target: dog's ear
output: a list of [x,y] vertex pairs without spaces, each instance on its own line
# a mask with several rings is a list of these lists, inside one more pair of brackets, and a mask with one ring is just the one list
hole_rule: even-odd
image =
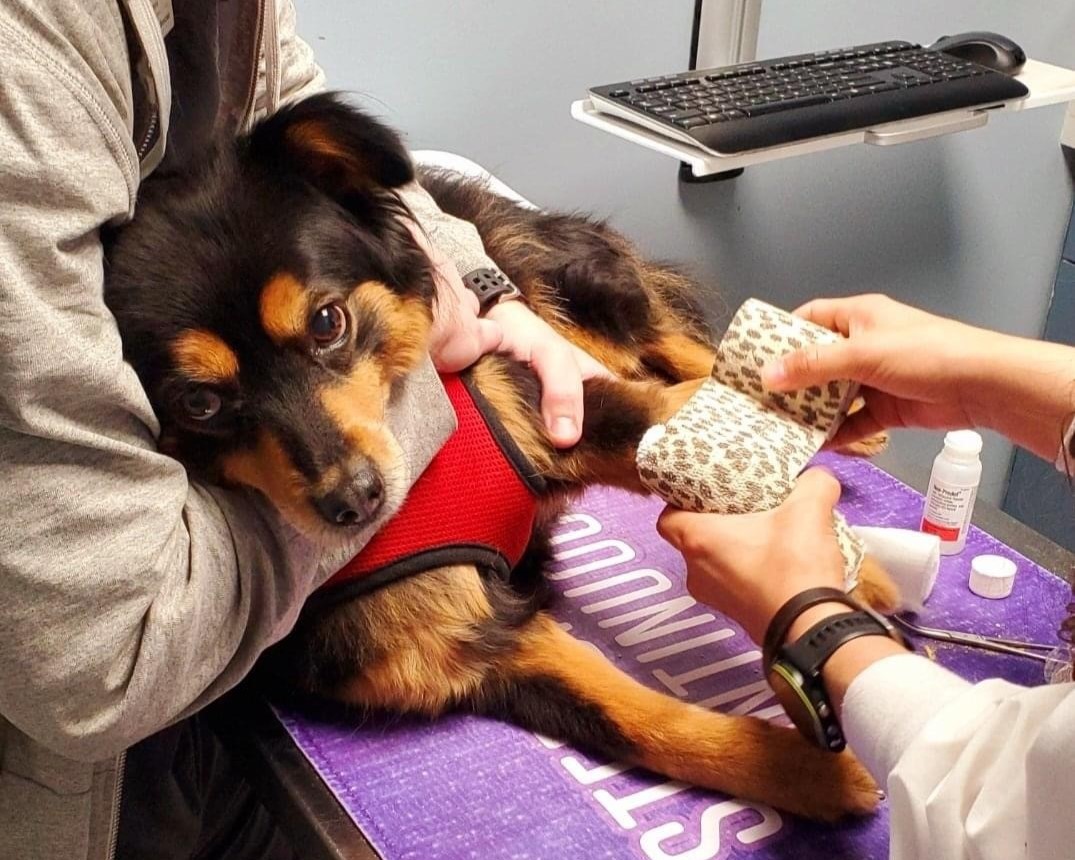
[[282,109],[256,126],[247,139],[247,157],[276,171],[297,173],[326,194],[346,205],[373,196],[378,192],[407,184],[414,179],[413,166],[399,137],[389,128],[345,102],[336,94],[320,94]]

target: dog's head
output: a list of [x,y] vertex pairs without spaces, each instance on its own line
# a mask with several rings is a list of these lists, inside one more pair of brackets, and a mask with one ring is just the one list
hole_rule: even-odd
[[317,96],[276,114],[239,140],[218,147],[188,171],[146,182],[134,220],[109,242],[105,299],[118,320],[126,356],[141,378],[161,423],[161,446],[207,479],[259,489],[298,529],[317,535],[366,523],[384,506],[398,504],[403,494],[401,452],[384,419],[391,388],[417,366],[426,352],[433,290],[430,266],[405,225],[406,211],[392,190],[411,181],[414,172],[402,144],[390,130],[331,96]]

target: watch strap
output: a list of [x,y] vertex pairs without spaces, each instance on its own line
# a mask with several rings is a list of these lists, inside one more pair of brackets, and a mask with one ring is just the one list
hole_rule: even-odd
[[802,708],[789,713],[800,732],[820,746],[833,752],[840,752],[846,747],[846,738],[837,718],[821,674],[822,668],[836,650],[853,639],[871,635],[881,635],[892,638],[902,643],[902,639],[892,626],[880,616],[868,610],[863,609],[826,617],[814,625],[795,642],[782,647],[771,664],[767,664],[766,670],[771,684],[776,676],[782,677],[790,694],[798,700]]
[[770,622],[763,640],[763,666],[767,671],[787,637],[789,628],[800,615],[809,608],[824,603],[835,602],[844,604],[855,610],[861,610],[860,605],[841,590],[829,587],[818,587],[803,591],[790,599],[779,609]]
[[862,611],[853,611],[824,618],[809,629],[795,642],[787,645],[780,652],[781,659],[787,660],[806,676],[817,675],[835,651],[848,642],[864,636],[879,635],[892,639],[892,628],[884,623],[875,615]]
[[463,285],[477,296],[479,304],[479,316],[484,316],[490,308],[506,298],[514,298],[522,295],[514,283],[498,270],[490,267],[482,267],[472,270],[462,277]]

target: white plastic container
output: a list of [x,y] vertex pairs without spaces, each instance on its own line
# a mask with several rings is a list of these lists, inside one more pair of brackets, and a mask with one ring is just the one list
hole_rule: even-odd
[[938,536],[941,541],[941,555],[952,555],[961,552],[964,547],[982,471],[979,455],[982,448],[982,437],[974,430],[958,430],[947,433],[943,450],[935,459],[926,498],[920,530]]
[[1012,592],[1018,568],[1014,561],[998,555],[984,554],[972,558],[970,577],[968,585],[971,591],[979,596],[994,599],[1002,599],[1008,597]]

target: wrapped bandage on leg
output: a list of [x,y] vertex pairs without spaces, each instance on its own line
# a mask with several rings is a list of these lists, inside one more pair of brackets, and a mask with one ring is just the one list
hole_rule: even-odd
[[[856,394],[857,386],[848,380],[790,393],[768,392],[761,383],[760,368],[773,359],[812,343],[835,342],[839,335],[752,298],[739,309],[719,346],[712,376],[666,423],[649,428],[639,445],[636,461],[642,484],[674,506],[701,512],[748,513],[773,509],[788,497],[800,472],[837,430]],[[834,528],[844,560],[846,590],[853,588],[864,556],[863,544],[839,513],[834,514]]]

